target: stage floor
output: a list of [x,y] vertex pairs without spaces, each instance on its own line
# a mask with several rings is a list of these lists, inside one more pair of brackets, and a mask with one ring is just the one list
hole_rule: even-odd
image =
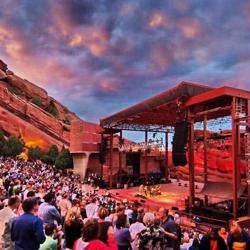
[[[189,194],[189,188],[184,186],[189,183],[181,180],[181,186],[179,186],[179,182],[175,181],[177,180],[172,180],[172,182],[167,184],[160,184],[161,188],[161,195],[155,196],[152,197],[148,196],[144,199],[139,197],[135,197],[139,192],[139,187],[131,187],[127,189],[114,189],[110,190],[111,195],[121,200],[138,201],[143,203],[146,209],[151,210],[155,210],[159,208],[159,207],[163,207],[168,208],[177,207],[180,209],[184,209],[185,207],[185,198],[187,198]],[[198,188],[194,190],[197,194],[197,197],[203,186],[203,184],[196,184]]]

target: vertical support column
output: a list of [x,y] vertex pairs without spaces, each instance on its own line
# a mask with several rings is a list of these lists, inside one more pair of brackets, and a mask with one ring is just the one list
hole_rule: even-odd
[[[247,162],[248,162],[247,171],[247,176],[248,192],[248,203],[247,201],[248,207],[248,216],[250,216],[250,184],[249,167],[249,160],[250,162],[249,158],[250,156],[246,156],[248,157]],[[250,101],[248,98],[247,103],[247,114],[245,115],[250,116]],[[247,120],[246,119],[248,125],[246,129],[246,133],[248,133],[250,133],[250,120],[248,117]],[[249,138],[250,135],[248,134],[247,137],[248,138]],[[250,143],[248,142],[246,141],[246,143]],[[250,139],[248,139],[246,139],[248,140]],[[247,146],[248,148],[248,145]]]
[[188,114],[189,120],[189,144],[188,148],[189,158],[189,211],[191,211],[192,207],[193,207],[195,195],[194,182],[195,181],[194,176],[194,119],[192,116],[191,110],[189,108],[189,116]]
[[[204,115],[203,127],[203,131],[204,135],[203,133],[204,141],[204,187],[207,183],[207,178],[208,180],[207,173],[207,114]],[[205,206],[209,205],[207,204],[208,202],[208,198],[206,194],[205,197]]]
[[236,97],[233,97],[232,104],[232,110],[231,114],[232,124],[232,157],[233,169],[232,174],[233,174],[232,178],[233,182],[233,191],[232,195],[233,201],[233,218],[236,219],[237,217],[237,213],[238,203],[237,194],[238,186],[237,188],[238,177],[237,160],[238,142],[237,137],[238,137],[236,120]]
[[113,132],[111,132],[110,137],[110,153],[109,151],[110,155],[108,156],[110,156],[109,160],[110,166],[110,170],[109,183],[109,187],[112,188],[113,184]]
[[148,157],[148,153],[147,149],[148,151],[147,145],[148,147],[148,131],[145,131],[145,143],[146,147],[145,154],[145,176],[147,181],[148,177],[148,158],[147,155]]
[[[119,151],[119,163],[118,178],[118,182],[121,183],[121,176],[122,162],[122,153],[123,152]],[[120,131],[119,144],[123,143],[122,142],[122,130]]]
[[165,177],[168,182],[169,168],[169,164],[168,149],[168,132],[166,132],[165,135]]
[[[104,138],[104,136],[102,132],[101,135],[101,144],[100,151],[104,149],[102,149],[102,145]],[[101,166],[101,172],[100,170],[101,174],[101,178],[103,175],[103,162],[100,162]],[[103,154],[104,153],[103,152],[100,152],[100,154]],[[106,153],[105,151],[104,154],[107,154]]]

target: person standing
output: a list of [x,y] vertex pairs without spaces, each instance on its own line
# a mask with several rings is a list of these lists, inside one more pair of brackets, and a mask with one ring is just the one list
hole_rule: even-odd
[[218,232],[218,228],[212,228],[209,233],[203,236],[200,243],[199,249],[206,250],[227,250],[227,247],[225,242],[223,238],[219,236]]
[[15,242],[15,250],[22,250],[26,249],[33,250],[38,250],[41,244],[46,240],[45,235],[43,229],[43,223],[41,219],[36,216],[39,207],[37,198],[27,198],[27,199],[23,201],[22,206],[24,213],[24,214],[14,219],[11,229],[11,240]]
[[57,222],[61,222],[61,217],[58,211],[54,205],[53,204],[54,199],[55,197],[53,193],[49,193],[44,196],[44,203],[42,203],[39,207],[38,212],[38,216],[40,217],[44,224],[51,224]]
[[0,244],[0,249],[5,250],[13,250],[14,248],[14,242],[11,241],[11,226],[14,218],[18,216],[17,213],[17,211],[19,207],[21,202],[19,197],[17,196],[11,196],[8,201],[8,206],[0,210],[0,233],[1,237]]
[[56,226],[53,224],[46,224],[45,227],[45,231],[46,239],[44,243],[40,245],[40,246],[39,250],[57,250],[58,244],[57,239],[56,241],[53,237],[53,235],[56,230]]
[[85,210],[86,209],[87,218],[97,218],[98,209],[99,209],[98,205],[96,203],[96,199],[94,198],[92,198],[90,203],[87,205],[86,206]]
[[83,222],[81,218],[79,213],[77,213],[74,209],[73,211],[72,209],[68,211],[65,218],[64,229],[65,245],[67,249],[72,249],[76,240],[81,236],[83,226]]
[[233,221],[231,225],[230,230],[227,241],[229,250],[238,250],[236,249],[245,250],[249,250],[250,248],[250,238],[248,233],[243,229],[240,226],[236,221]]
[[164,233],[167,240],[166,247],[167,250],[174,250],[176,244],[175,242],[177,239],[177,229],[176,225],[174,221],[174,217],[171,215],[169,215],[169,213],[168,209],[164,208],[160,208],[158,211],[158,215],[160,220],[161,220],[161,226],[162,230]]
[[58,205],[59,210],[60,208],[62,220],[62,224],[64,223],[65,217],[68,210],[71,209],[72,205],[70,201],[69,202],[69,197],[67,196],[70,196],[66,193],[63,193],[62,198],[59,202]]

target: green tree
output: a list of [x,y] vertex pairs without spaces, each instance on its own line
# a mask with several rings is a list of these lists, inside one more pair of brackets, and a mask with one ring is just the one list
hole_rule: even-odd
[[59,152],[58,147],[55,145],[51,145],[50,149],[49,149],[47,153],[42,156],[42,161],[45,163],[49,164],[54,165],[57,158],[59,154]]
[[72,168],[73,166],[73,160],[69,150],[67,149],[62,149],[62,150],[58,156],[56,160],[55,165],[57,169],[65,169]]
[[43,108],[42,101],[41,103],[41,98],[39,96],[35,96],[32,100],[31,102],[41,108]]
[[4,132],[0,130],[0,156],[3,156],[4,154],[4,150],[6,142],[5,135],[4,137]]
[[23,94],[21,90],[20,90],[16,87],[12,85],[8,84],[7,87],[10,92],[18,96],[22,96]]
[[42,155],[42,152],[39,146],[34,147],[30,148],[29,148],[28,152],[28,156],[29,160],[36,160],[41,159]]
[[14,135],[11,135],[7,140],[4,146],[4,150],[3,151],[5,156],[10,156],[14,157],[22,153],[24,148],[24,144],[23,140],[18,138]]

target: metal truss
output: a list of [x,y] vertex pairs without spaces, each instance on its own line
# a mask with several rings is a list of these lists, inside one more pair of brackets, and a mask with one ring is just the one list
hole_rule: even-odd
[[102,127],[108,129],[120,130],[137,131],[141,131],[156,132],[160,132],[164,133],[166,132],[173,133],[174,131],[174,127],[163,125],[149,124],[141,125],[143,124],[138,124],[118,123],[110,123],[106,124],[102,124]]
[[[227,129],[231,129],[231,125],[232,121],[231,116],[224,116],[226,117],[221,117],[209,120],[208,119],[207,126],[208,130],[213,131],[223,130]],[[203,130],[203,122],[196,122],[195,125],[195,129],[199,129]]]

